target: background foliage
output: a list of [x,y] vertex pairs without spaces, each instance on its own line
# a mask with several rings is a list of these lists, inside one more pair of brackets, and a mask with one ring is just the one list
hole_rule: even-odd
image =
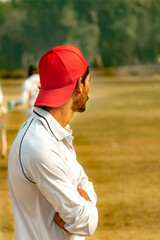
[[160,0],[91,0],[40,0],[11,0],[7,2],[0,2],[0,69],[10,69],[25,68],[31,62],[38,62],[39,58],[48,50],[55,46],[65,44],[75,44],[82,50],[89,64],[96,67],[143,63],[152,63],[156,62],[160,54]]

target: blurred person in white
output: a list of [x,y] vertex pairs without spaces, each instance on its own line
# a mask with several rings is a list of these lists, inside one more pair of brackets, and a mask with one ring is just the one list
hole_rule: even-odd
[[7,153],[7,140],[6,133],[5,124],[5,120],[6,112],[7,112],[5,107],[4,104],[4,100],[1,86],[1,82],[0,85],[0,142],[1,156],[2,158],[6,157]]
[[32,115],[33,107],[35,101],[39,91],[40,81],[37,66],[33,64],[30,64],[28,68],[28,77],[24,82],[22,86],[22,93],[18,100],[14,101],[15,100],[10,100],[8,103],[8,109],[13,109],[17,106],[27,103],[27,108],[26,119],[27,119]]

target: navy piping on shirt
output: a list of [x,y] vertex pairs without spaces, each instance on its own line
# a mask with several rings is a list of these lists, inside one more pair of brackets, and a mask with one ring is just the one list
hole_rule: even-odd
[[46,122],[52,134],[56,139],[58,141],[57,137],[56,137],[51,128],[47,120],[44,116],[41,115],[36,112],[35,111],[34,109],[33,112],[40,117],[42,117]]
[[24,171],[24,170],[21,159],[21,153],[22,143],[25,136],[34,118],[33,118],[29,124],[29,125],[24,134],[22,138],[20,143],[19,154],[19,158],[22,171],[27,180],[34,184],[36,184],[36,183],[30,180],[26,175]]
[[[36,184],[36,183],[30,180],[26,175],[24,171],[23,164],[22,166],[21,153],[22,143],[25,136],[34,118],[33,118],[30,123],[24,134],[20,143],[19,154],[19,158],[22,171],[27,180],[29,180],[31,183]],[[58,140],[55,135],[51,129],[51,128],[48,122],[44,116],[42,116],[33,110],[34,113],[40,117],[42,117],[46,122],[52,134],[56,139],[58,142]]]

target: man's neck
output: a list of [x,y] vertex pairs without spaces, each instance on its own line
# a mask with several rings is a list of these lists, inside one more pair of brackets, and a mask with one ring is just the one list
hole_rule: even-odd
[[51,108],[49,111],[49,112],[56,120],[63,128],[68,124],[73,116],[74,113],[70,107],[69,109],[66,105],[58,108]]

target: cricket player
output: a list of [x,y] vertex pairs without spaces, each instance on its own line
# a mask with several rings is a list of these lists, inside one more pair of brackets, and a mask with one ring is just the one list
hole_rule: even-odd
[[8,180],[15,221],[15,240],[84,240],[86,236],[92,235],[96,229],[98,220],[98,214],[96,206],[96,195],[92,184],[88,179],[82,167],[77,160],[74,148],[72,143],[73,139],[72,132],[68,124],[72,118],[75,112],[84,112],[88,98],[90,77],[89,71],[87,63],[79,49],[73,45],[66,45],[53,48],[42,57],[39,63],[39,70],[41,86],[38,96],[35,102],[32,116],[22,125],[10,151],[8,169]]
[[4,102],[2,90],[1,86],[1,82],[0,85],[0,141],[1,157],[4,158],[6,157],[7,153],[7,139],[6,135],[5,122],[5,118],[7,111],[5,107],[4,106]]
[[16,101],[12,100],[8,102],[8,108],[11,109],[12,109],[17,106],[27,103],[27,110],[26,119],[27,119],[32,115],[33,107],[35,101],[39,91],[40,81],[38,72],[37,67],[36,65],[30,64],[28,68],[28,77],[24,82],[22,86],[22,93],[18,100]]

